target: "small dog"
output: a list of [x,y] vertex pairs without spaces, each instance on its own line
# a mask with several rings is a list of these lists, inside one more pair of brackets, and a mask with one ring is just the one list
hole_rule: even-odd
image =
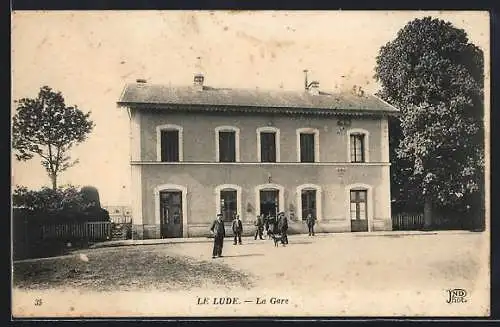
[[282,240],[282,235],[280,234],[271,234],[271,236],[274,242],[275,247],[278,247],[279,246],[279,242],[283,241]]
[[267,239],[271,239],[273,234],[272,230],[271,229],[267,229],[266,231],[266,235]]

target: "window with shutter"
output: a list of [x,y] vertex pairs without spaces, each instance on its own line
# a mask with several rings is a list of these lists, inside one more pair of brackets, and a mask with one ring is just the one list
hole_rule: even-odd
[[261,162],[276,162],[276,133],[272,132],[261,132],[260,136],[261,148]]
[[315,162],[315,134],[309,133],[301,133],[300,136],[300,162],[306,162],[310,163]]
[[219,162],[236,162],[236,133],[233,131],[219,131]]
[[162,130],[161,133],[161,162],[179,162],[179,130]]

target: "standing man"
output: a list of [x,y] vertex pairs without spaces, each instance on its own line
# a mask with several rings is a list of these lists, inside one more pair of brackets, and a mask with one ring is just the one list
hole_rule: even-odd
[[213,252],[212,258],[221,257],[222,257],[222,255],[223,241],[225,236],[225,232],[224,223],[222,219],[223,215],[218,213],[217,218],[214,222],[213,222],[211,227],[210,230],[214,237],[214,241]]
[[242,243],[241,237],[242,233],[242,229],[243,229],[241,220],[240,219],[239,215],[236,215],[235,218],[232,223],[232,228],[234,235],[234,243],[232,244],[236,245],[238,240],[239,245],[243,244]]
[[258,235],[260,239],[263,240],[263,221],[262,216],[264,215],[260,214],[262,215],[257,215],[255,223],[256,229],[255,235],[254,239],[256,240]]
[[268,216],[264,218],[264,230],[265,230],[269,240],[270,238],[270,219],[269,214]]
[[279,213],[278,228],[282,237],[281,241],[283,245],[288,244],[287,229],[288,231],[288,222],[287,218],[284,213],[285,212],[281,212]]
[[307,216],[306,221],[308,227],[309,235],[310,236],[314,236],[314,227],[316,218],[311,215],[313,214],[309,213]]

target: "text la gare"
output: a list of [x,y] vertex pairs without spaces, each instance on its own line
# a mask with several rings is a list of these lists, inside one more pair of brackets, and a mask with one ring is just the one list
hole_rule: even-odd
[[[212,298],[206,297],[197,297],[197,305],[235,305],[243,303],[238,297],[216,297]],[[244,303],[265,304],[289,304],[289,299],[285,298],[272,297],[268,299],[264,298],[258,297],[251,300],[245,300]]]

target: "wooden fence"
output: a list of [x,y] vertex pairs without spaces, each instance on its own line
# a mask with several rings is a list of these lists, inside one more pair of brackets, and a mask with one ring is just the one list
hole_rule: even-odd
[[111,239],[113,222],[87,222],[85,223],[71,223],[59,224],[41,225],[41,235],[42,239],[83,239],[90,241],[103,241]]
[[393,230],[422,230],[424,226],[424,218],[422,213],[400,213],[392,216],[392,222]]
[[127,224],[132,222],[132,218],[129,216],[111,216],[110,214],[110,218],[111,222],[118,224]]

